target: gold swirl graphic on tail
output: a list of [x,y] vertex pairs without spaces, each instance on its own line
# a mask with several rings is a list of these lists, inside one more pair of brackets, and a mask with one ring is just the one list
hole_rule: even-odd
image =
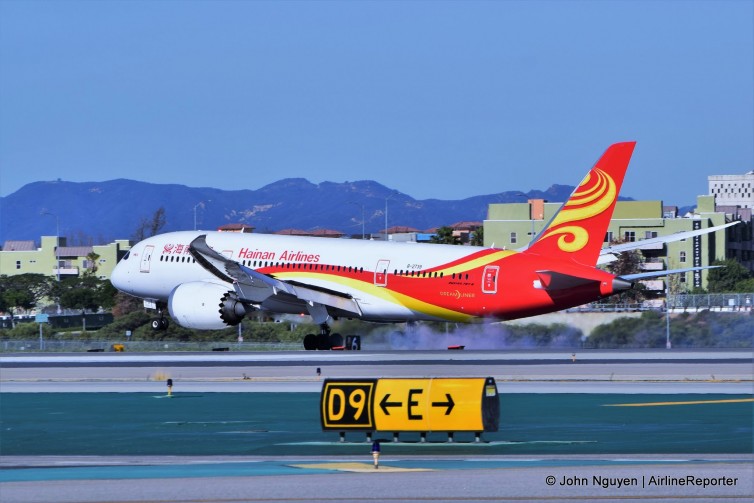
[[589,236],[587,231],[583,227],[577,226],[564,226],[547,233],[547,237],[559,235],[558,242],[558,247],[565,252],[575,252],[585,247],[588,242]]
[[615,200],[617,194],[615,182],[608,174],[599,169],[595,168],[585,177],[556,217],[550,224],[541,239],[546,239],[558,236],[558,247],[565,252],[575,252],[584,248],[589,240],[589,232],[581,225],[566,225],[575,222],[586,220],[598,215],[610,207]]

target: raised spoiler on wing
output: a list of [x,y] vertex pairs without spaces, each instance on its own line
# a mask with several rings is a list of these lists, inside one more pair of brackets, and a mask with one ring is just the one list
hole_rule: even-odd
[[[597,265],[602,265],[617,260],[616,255],[628,251],[655,244],[663,244],[678,241],[719,231],[740,223],[740,220],[717,226],[695,230],[679,232],[664,236],[660,236],[653,238],[644,239],[632,242],[622,243],[605,247],[600,250],[600,255],[598,259]],[[520,252],[527,249],[529,245],[516,249]]]
[[725,266],[716,265],[711,266],[701,266],[678,269],[658,271],[652,271],[648,272],[625,275],[618,277],[617,279],[633,282],[633,281],[665,276],[675,274],[720,268]]
[[200,265],[220,279],[232,284],[240,301],[258,306],[270,297],[285,294],[296,298],[307,304],[308,309],[314,318],[327,317],[322,308],[330,307],[350,313],[360,317],[362,312],[356,301],[351,295],[297,282],[286,282],[246,267],[228,258],[211,248],[206,241],[206,233],[194,239],[190,244],[189,248],[190,252]]

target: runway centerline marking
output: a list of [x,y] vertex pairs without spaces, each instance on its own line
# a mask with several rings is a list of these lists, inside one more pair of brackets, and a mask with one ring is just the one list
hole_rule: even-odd
[[605,404],[602,406],[613,407],[637,407],[660,406],[685,405],[708,404],[733,403],[739,403],[754,402],[754,398],[746,398],[744,399],[734,399],[712,400],[687,401],[671,402],[660,402],[638,403],[610,404]]

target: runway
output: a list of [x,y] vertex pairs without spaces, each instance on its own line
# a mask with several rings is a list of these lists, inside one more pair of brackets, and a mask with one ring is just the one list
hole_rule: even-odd
[[[581,501],[640,500],[749,501],[752,496],[752,351],[703,352],[677,350],[649,352],[502,352],[305,352],[238,354],[154,354],[0,355],[0,415],[5,426],[0,444],[0,493],[3,502],[126,501],[130,502],[353,501]],[[462,376],[495,377],[502,400],[501,431],[481,445],[450,445],[439,436],[423,447],[413,439],[402,445],[385,444],[379,471],[372,468],[368,445],[354,433],[340,446],[335,432],[320,432],[314,412],[324,377],[391,377]],[[189,400],[153,400],[164,393],[167,377],[173,378],[175,393]],[[180,410],[181,421],[170,419]],[[217,416],[232,424],[218,424]]]
[[155,390],[155,384],[171,377],[183,390],[207,392],[319,392],[324,377],[429,377],[490,376],[505,387],[505,392],[592,393],[752,393],[753,351],[672,351],[467,351],[317,352],[128,354],[122,353],[0,355],[0,382],[4,392],[101,392],[105,391],[150,392]]

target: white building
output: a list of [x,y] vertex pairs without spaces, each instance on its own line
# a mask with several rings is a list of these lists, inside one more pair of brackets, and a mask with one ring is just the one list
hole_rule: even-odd
[[754,170],[741,175],[714,175],[708,176],[709,195],[713,195],[717,206],[737,206],[745,208],[754,208]]

